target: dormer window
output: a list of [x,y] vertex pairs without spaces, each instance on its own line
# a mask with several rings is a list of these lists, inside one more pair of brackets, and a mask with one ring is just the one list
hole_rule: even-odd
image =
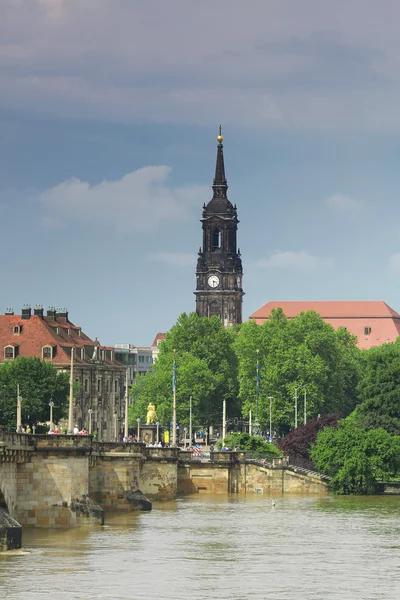
[[21,334],[22,330],[22,326],[17,325],[19,326],[13,326],[13,331],[14,335],[18,335]]
[[7,359],[14,359],[15,357],[15,347],[13,346],[6,346],[4,349],[4,358]]
[[53,357],[53,348],[50,346],[44,346],[42,349],[42,358],[45,360],[51,360]]
[[364,327],[364,335],[370,335],[371,333],[371,327],[367,326],[368,327]]
[[82,360],[85,360],[85,351],[84,347],[82,347],[80,352],[80,356]]

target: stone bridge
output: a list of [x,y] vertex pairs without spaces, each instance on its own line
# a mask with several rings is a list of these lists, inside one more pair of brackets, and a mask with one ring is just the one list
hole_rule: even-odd
[[179,448],[146,448],[144,444],[102,443],[93,441],[91,436],[41,435],[2,433],[0,437],[0,507],[6,508],[11,517],[24,526],[53,527],[65,527],[104,522],[104,510],[131,510],[139,508],[150,509],[152,504],[145,498],[170,498],[176,495],[177,464]]
[[43,527],[70,527],[93,523],[104,523],[104,511],[150,509],[152,500],[172,499],[179,494],[204,492],[215,493],[325,493],[329,490],[327,480],[317,475],[300,469],[288,467],[282,459],[274,459],[272,464],[248,460],[244,452],[213,452],[209,459],[195,459],[190,453],[174,448],[149,448],[139,443],[130,444],[93,442],[91,436],[41,435],[2,433],[0,437],[0,507],[6,508],[10,516],[24,526]]

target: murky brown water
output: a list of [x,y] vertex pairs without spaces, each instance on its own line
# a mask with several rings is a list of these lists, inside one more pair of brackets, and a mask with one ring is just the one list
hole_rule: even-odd
[[338,497],[288,497],[276,499],[276,506],[272,507],[270,497],[254,496],[243,498],[207,497],[202,495],[155,506],[152,513],[106,516],[107,524],[104,528],[68,531],[26,530],[24,536],[25,554],[3,556],[0,560],[0,597],[9,600],[61,599],[102,600],[120,599],[177,600],[219,598],[223,600],[267,599],[282,600],[324,600],[329,599],[352,600],[400,600],[400,497],[370,497],[366,498]]

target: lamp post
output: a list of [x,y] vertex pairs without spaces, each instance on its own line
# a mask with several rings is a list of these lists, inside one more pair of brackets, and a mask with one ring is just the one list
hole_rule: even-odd
[[17,386],[17,432],[20,433],[22,432],[22,427],[21,408],[21,401],[22,399],[20,395],[20,387],[18,383]]
[[124,439],[127,440],[128,436],[128,420],[129,398],[129,372],[127,368],[126,370],[125,391],[125,406],[124,433]]
[[52,399],[52,397],[49,402],[50,412],[50,431],[52,431],[54,430],[53,419],[53,411],[54,403]]
[[113,415],[114,419],[114,441],[118,441],[117,438],[117,418],[118,416],[116,412],[115,411]]
[[294,398],[295,402],[295,428],[297,428],[297,410],[298,392],[298,388],[295,388],[295,394]]
[[272,443],[272,403],[273,397],[271,396],[269,396],[270,404],[269,411],[270,421],[270,425],[269,429],[270,433],[270,443]]
[[226,399],[224,399],[223,402],[223,410],[222,429],[222,443],[224,443],[224,440],[226,436]]
[[140,437],[140,424],[141,420],[139,416],[136,420],[137,420],[137,441],[139,441]]
[[177,350],[173,349],[173,354],[174,358],[173,365],[173,378],[172,382],[173,396],[173,408],[172,429],[172,446],[176,448],[176,429],[177,425],[176,404],[176,351]]
[[189,415],[189,446],[192,446],[192,396],[190,396]]
[[186,427],[184,429],[184,448],[186,451],[186,447],[187,431],[188,431]]
[[308,387],[304,386],[304,425],[308,424],[307,423],[307,388]]
[[68,429],[67,433],[72,436],[73,432],[73,409],[74,393],[73,389],[74,379],[74,354],[75,348],[71,346],[70,376],[70,380],[69,385],[70,389],[69,392],[69,401],[68,424]]
[[160,424],[158,420],[156,423],[157,430],[156,428],[156,441],[158,445],[159,442],[159,426]]
[[256,372],[256,414],[254,424],[254,431],[253,435],[258,436],[260,435],[260,426],[258,416],[259,397],[260,389],[260,374],[259,353],[259,349],[256,350],[257,355]]
[[89,419],[89,425],[88,434],[91,435],[92,433],[92,416],[93,410],[90,406],[88,409]]

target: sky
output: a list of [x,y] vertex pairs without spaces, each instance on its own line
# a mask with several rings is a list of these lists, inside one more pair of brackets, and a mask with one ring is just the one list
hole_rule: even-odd
[[18,314],[23,304],[68,307],[70,320],[103,344],[127,343],[150,346],[157,332],[167,332],[181,313],[195,310],[195,264],[201,238],[202,205],[211,199],[218,128],[222,124],[229,200],[237,204],[239,220],[238,243],[243,257],[244,319],[270,300],[383,300],[400,312],[400,49],[398,0],[301,0],[38,0],[0,0],[0,313],[11,307]]

